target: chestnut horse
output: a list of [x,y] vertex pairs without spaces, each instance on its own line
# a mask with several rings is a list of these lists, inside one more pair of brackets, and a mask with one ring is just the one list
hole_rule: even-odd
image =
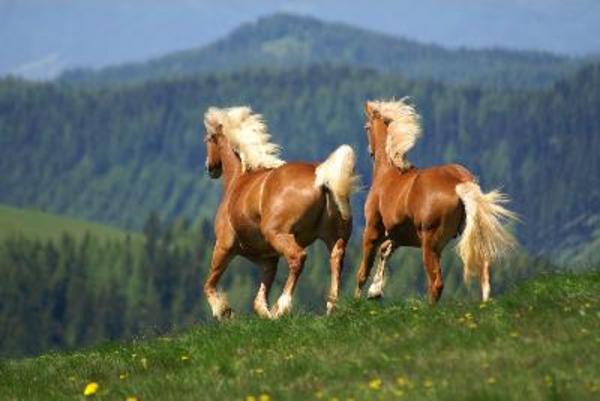
[[516,215],[502,206],[509,199],[498,191],[483,193],[473,175],[463,166],[451,164],[422,169],[414,167],[408,162],[406,155],[421,134],[420,117],[412,106],[401,100],[397,101],[371,101],[366,103],[365,109],[367,117],[366,128],[373,165],[373,180],[364,208],[366,221],[362,240],[363,254],[357,275],[356,298],[360,297],[364,285],[376,260],[377,264],[376,272],[368,293],[369,299],[383,296],[385,265],[392,252],[399,246],[420,247],[428,281],[428,296],[431,303],[437,302],[441,296],[443,285],[440,258],[443,249],[451,239],[463,234],[456,248],[464,264],[463,271],[465,280],[474,275],[479,276],[483,301],[488,300],[490,293],[489,271],[491,263],[516,245],[516,241],[504,225],[505,221],[516,219]]
[[[209,275],[203,288],[215,318],[220,319],[230,317],[232,313],[225,296],[216,290],[217,283],[231,261],[236,255],[240,255],[259,265],[262,269],[260,286],[254,302],[254,309],[260,317],[276,318],[291,311],[293,293],[306,258],[305,248],[318,239],[323,240],[330,251],[331,284],[327,301],[327,313],[334,309],[339,294],[340,278],[346,246],[351,233],[352,223],[349,199],[356,182],[354,171],[355,155],[351,147],[346,145],[341,146],[322,163],[286,163],[278,158],[279,147],[269,141],[270,136],[261,115],[253,113],[249,106],[224,109],[210,107],[204,117],[206,135],[204,140],[207,150],[206,168],[213,179],[223,175],[224,187],[223,196],[215,217],[215,233],[216,237]],[[268,305],[268,295],[276,274],[278,260],[281,255],[287,260],[289,271],[282,294],[270,311]]]

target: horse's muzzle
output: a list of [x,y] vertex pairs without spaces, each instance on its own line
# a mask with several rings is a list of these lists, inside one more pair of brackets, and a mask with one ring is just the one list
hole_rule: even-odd
[[212,166],[206,165],[205,168],[211,178],[215,179],[220,177],[222,173],[222,168],[219,164],[219,166]]

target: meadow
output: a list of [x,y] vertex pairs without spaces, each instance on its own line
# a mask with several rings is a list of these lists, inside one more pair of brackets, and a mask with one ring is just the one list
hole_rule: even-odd
[[421,298],[379,302],[346,300],[334,316],[297,313],[277,321],[267,321],[242,315],[227,323],[198,325],[186,331],[173,333],[149,340],[140,339],[125,343],[112,343],[68,353],[51,353],[33,358],[0,361],[0,400],[52,400],[93,398],[100,400],[284,400],[380,400],[400,399],[421,400],[593,400],[600,395],[600,338],[600,304],[597,295],[600,290],[600,273],[578,275],[558,274],[541,276],[488,303],[453,300],[432,308]]
[[19,208],[0,204],[0,241],[10,237],[21,236],[34,239],[45,240],[58,240],[65,232],[79,238],[87,234],[93,235],[101,240],[121,240],[128,234],[134,237],[140,237],[134,233],[126,231],[112,226],[91,222],[79,219],[56,215],[39,210]]

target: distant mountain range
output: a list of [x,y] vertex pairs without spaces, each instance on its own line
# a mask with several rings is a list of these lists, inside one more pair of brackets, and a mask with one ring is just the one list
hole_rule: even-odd
[[319,64],[346,65],[370,68],[381,71],[398,73],[408,78],[437,80],[453,84],[470,84],[488,87],[536,88],[546,86],[573,73],[585,60],[554,55],[550,53],[496,49],[480,50],[450,50],[440,46],[403,39],[338,23],[324,22],[313,18],[284,14],[276,14],[241,26],[225,37],[205,47],[174,53],[142,63],[135,63],[109,67],[98,70],[80,69],[67,71],[59,77],[61,82],[98,85],[139,82],[147,80],[179,78],[207,72],[230,72],[248,68],[287,68]]

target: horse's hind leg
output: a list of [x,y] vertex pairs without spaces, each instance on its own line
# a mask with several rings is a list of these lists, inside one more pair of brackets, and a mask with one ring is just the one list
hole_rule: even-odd
[[327,314],[329,314],[335,309],[339,295],[341,273],[343,269],[343,261],[347,244],[345,239],[339,238],[332,244],[327,244],[330,251],[331,284],[327,302]]
[[274,233],[266,234],[266,237],[277,252],[284,255],[288,264],[289,270],[287,279],[282,293],[277,302],[273,307],[271,312],[272,318],[277,318],[290,312],[292,308],[292,298],[299,277],[303,269],[306,256],[306,252],[296,241],[292,234]]
[[216,288],[217,284],[233,257],[233,254],[229,248],[224,247],[217,243],[213,250],[210,273],[204,285],[204,292],[211,307],[213,316],[219,320],[228,318],[232,316],[232,311],[227,301],[225,294],[219,293]]
[[482,300],[485,302],[489,300],[491,288],[490,284],[489,269],[489,265],[490,265],[488,261],[484,261],[483,264],[482,269],[480,273],[480,282],[481,286]]
[[271,259],[266,259],[260,262],[261,270],[261,281],[258,292],[254,301],[254,310],[261,318],[271,318],[271,314],[268,307],[268,296],[272,285],[276,275],[277,269],[278,258],[269,258]]
[[429,302],[432,304],[436,303],[439,299],[442,293],[444,287],[440,262],[440,252],[436,250],[432,240],[433,232],[428,232],[423,235],[422,240],[422,253],[424,265],[427,274],[428,282],[428,294]]

